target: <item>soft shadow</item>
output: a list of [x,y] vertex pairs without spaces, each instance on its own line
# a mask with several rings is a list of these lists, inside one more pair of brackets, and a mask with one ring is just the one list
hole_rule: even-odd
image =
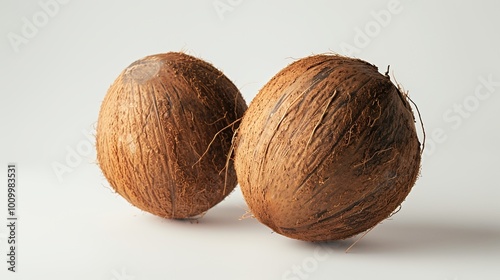
[[471,224],[467,225],[448,222],[427,222],[421,221],[413,223],[405,223],[393,221],[386,221],[376,227],[350,249],[349,253],[392,253],[431,254],[442,254],[449,255],[450,253],[465,254],[487,254],[500,252],[500,229],[498,226],[481,224]]
[[[307,241],[292,239],[288,239],[289,243],[293,243],[289,246],[295,247],[306,250],[317,249],[321,248],[322,249],[327,250],[331,253],[345,253],[348,248],[357,240],[353,237],[342,240],[325,241],[315,242]],[[287,237],[282,237],[285,238]]]
[[221,202],[221,203],[210,209],[205,213],[196,217],[185,219],[176,219],[172,220],[150,215],[151,218],[161,223],[167,222],[181,226],[189,226],[194,225],[198,227],[209,228],[238,228],[252,226],[259,222],[256,219],[247,215],[247,208],[245,204],[231,203],[227,203]]
[[409,255],[420,255],[424,256],[435,255],[448,255],[479,254],[486,255],[491,254],[500,255],[500,227],[496,226],[482,225],[465,225],[450,223],[427,222],[421,221],[414,223],[405,223],[387,220],[370,231],[363,236],[364,232],[356,236],[343,240],[324,242],[309,242],[290,239],[291,246],[294,246],[299,249],[309,250],[318,248],[325,249],[331,253],[340,254],[346,253],[351,254],[397,254],[398,256]]
[[236,227],[252,225],[258,220],[248,215],[248,209],[245,204],[229,203],[221,203],[208,211],[205,215],[198,220],[199,223],[204,225],[211,226],[215,226],[219,227],[221,226]]

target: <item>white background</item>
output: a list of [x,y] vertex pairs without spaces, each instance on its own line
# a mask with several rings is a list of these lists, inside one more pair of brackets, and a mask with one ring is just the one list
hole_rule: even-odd
[[[43,4],[52,0],[21,1],[2,0],[0,6],[0,187],[0,219],[7,225],[6,173],[8,162],[18,163],[18,273],[7,272],[6,254],[8,233],[6,226],[0,226],[0,279],[92,279],[96,280],[213,279],[434,279],[439,280],[500,279],[500,207],[499,164],[500,46],[498,1],[352,1],[244,1],[239,0],[159,1],[61,1],[45,9]],[[345,254],[345,249],[359,237],[321,245],[297,241],[275,234],[252,218],[239,220],[248,210],[238,188],[197,223],[165,220],[138,210],[112,191],[96,164],[93,135],[100,105],[109,86],[127,65],[146,55],[181,50],[207,60],[223,71],[239,87],[248,103],[273,75],[295,59],[312,54],[332,52],[359,57],[378,66],[382,73],[390,63],[393,73],[420,108],[427,132],[427,147],[420,178],[398,214],[380,224]],[[489,89],[481,80],[490,80]]]

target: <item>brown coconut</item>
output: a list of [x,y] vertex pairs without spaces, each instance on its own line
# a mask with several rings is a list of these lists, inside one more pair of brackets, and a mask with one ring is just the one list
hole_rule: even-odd
[[376,67],[364,61],[335,55],[317,55],[301,59],[284,68],[265,85],[251,103],[242,120],[236,141],[235,166],[241,190],[252,213],[256,218],[277,233],[293,238],[311,241],[323,241],[343,239],[372,228],[391,214],[407,197],[419,174],[421,154],[421,146],[417,137],[414,116],[406,95],[395,86],[387,75],[381,75]]
[[165,218],[189,218],[203,213],[221,201],[233,190],[237,183],[233,164],[228,158],[234,132],[247,106],[236,86],[221,72],[209,63],[183,53],[171,53],[148,56],[133,63],[124,70],[110,87],[101,106],[97,127],[96,140],[98,163],[104,175],[114,190],[132,204],[143,210]]

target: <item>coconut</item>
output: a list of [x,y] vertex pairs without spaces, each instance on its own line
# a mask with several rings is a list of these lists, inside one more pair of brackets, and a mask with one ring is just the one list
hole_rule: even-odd
[[221,72],[209,63],[183,53],[170,53],[151,55],[134,62],[121,73],[108,90],[100,109],[96,132],[96,144],[98,163],[104,175],[113,189],[132,204],[143,210],[165,218],[189,218],[203,213],[221,201],[233,190],[237,183],[233,163],[228,157],[232,144],[233,135],[247,106],[236,86]]
[[314,55],[296,61],[279,72],[263,87],[252,101],[242,120],[236,139],[235,167],[241,189],[252,214],[261,222],[280,234],[297,239],[311,241],[324,241],[344,239],[372,228],[390,215],[407,197],[419,174],[421,154],[421,145],[417,136],[414,116],[406,94],[393,84],[388,76],[379,73],[377,67],[361,60],[335,55]]

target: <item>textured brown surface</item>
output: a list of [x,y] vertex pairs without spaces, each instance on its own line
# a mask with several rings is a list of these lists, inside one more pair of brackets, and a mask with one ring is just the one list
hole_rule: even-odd
[[371,228],[387,217],[402,203],[416,181],[420,167],[420,145],[416,133],[413,114],[405,95],[400,92],[387,77],[379,73],[376,67],[363,61],[334,55],[316,55],[296,61],[281,71],[261,89],[246,111],[238,132],[235,166],[242,192],[254,216],[276,232],[292,238],[315,241],[343,239]]
[[211,65],[201,60],[182,53],[165,53],[146,57],[133,63],[121,73],[109,89],[101,106],[97,127],[96,146],[99,165],[113,189],[134,205],[141,209],[165,218],[186,218],[201,214],[219,202],[233,190],[237,182],[232,161],[226,166],[227,159],[231,146],[232,136],[240,122],[234,122],[242,116],[247,107],[239,91],[227,77]]

